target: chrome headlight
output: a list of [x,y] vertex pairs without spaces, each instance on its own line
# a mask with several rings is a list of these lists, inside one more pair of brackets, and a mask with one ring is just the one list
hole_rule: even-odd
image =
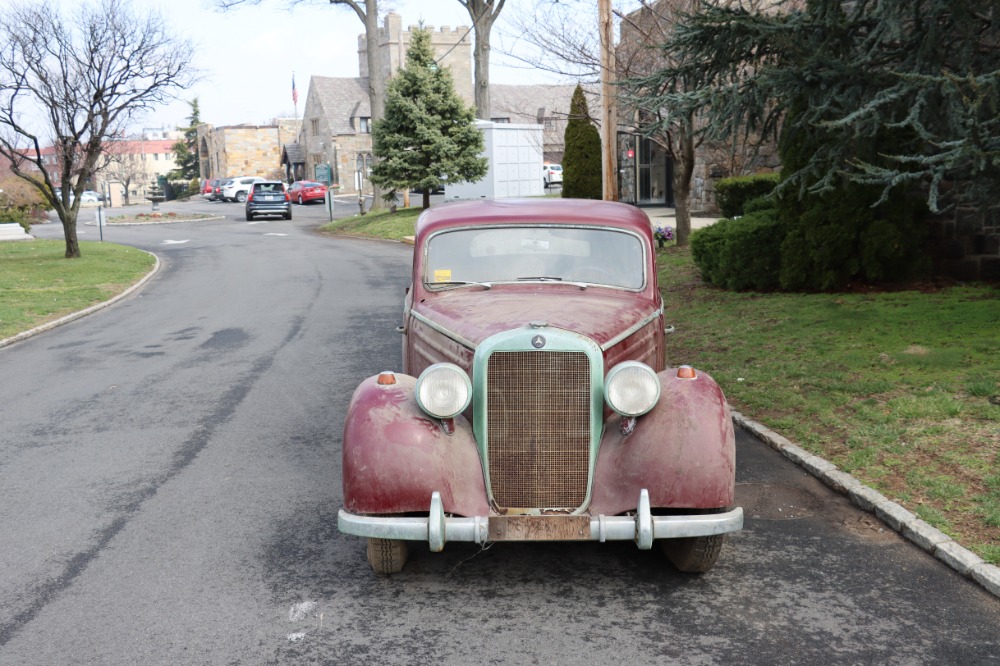
[[609,406],[620,415],[633,417],[643,415],[653,408],[660,396],[660,383],[656,373],[648,366],[638,361],[626,361],[615,366],[607,375],[604,388],[605,398]]
[[418,377],[415,390],[417,403],[424,412],[433,417],[443,419],[451,418],[461,413],[469,405],[472,394],[471,382],[467,374],[458,366],[450,363],[438,363],[428,367]]

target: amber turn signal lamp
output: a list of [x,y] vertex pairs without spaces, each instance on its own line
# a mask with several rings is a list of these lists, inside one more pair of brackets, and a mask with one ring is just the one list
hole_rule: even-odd
[[688,365],[683,365],[678,367],[677,374],[677,378],[684,379],[695,379],[697,375],[696,374],[695,369]]
[[377,384],[382,385],[392,385],[396,384],[396,379],[394,373],[390,371],[383,371],[378,375]]

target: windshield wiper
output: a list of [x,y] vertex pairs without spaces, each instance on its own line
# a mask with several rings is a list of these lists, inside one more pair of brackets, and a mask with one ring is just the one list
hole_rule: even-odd
[[[518,281],[556,281],[563,282],[564,278],[557,276],[526,276],[517,278]],[[571,281],[566,283],[579,287],[581,290],[585,290],[589,285],[585,282]]]
[[472,285],[481,286],[487,290],[491,289],[492,284],[488,282],[468,281],[435,281],[427,284],[432,287],[439,286],[468,286]]

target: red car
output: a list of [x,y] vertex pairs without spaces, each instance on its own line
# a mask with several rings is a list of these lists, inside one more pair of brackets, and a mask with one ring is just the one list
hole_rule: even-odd
[[296,181],[289,187],[289,193],[293,201],[301,205],[314,201],[325,201],[327,190],[327,186],[321,183],[313,181]]
[[208,179],[204,181],[201,191],[202,197],[210,201],[217,200],[216,195],[217,189],[221,179]]
[[382,372],[363,381],[350,401],[343,436],[343,507],[337,520],[341,532],[368,538],[368,560],[377,573],[394,573],[404,565],[409,541],[424,541],[437,552],[449,541],[485,542],[549,540],[590,541],[629,540],[646,550],[658,543],[680,571],[705,572],[716,563],[725,534],[743,528],[743,508],[734,507],[735,441],[730,412],[720,387],[709,375],[688,365],[667,366],[664,321],[650,220],[641,210],[623,204],[595,201],[535,199],[452,203],[428,209],[416,223],[412,283],[403,300],[402,372]]

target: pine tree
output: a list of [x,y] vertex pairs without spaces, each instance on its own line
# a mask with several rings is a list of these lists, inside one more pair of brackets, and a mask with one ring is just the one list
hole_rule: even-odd
[[[732,136],[734,131],[760,131],[774,136],[784,122],[792,132],[826,134],[799,169],[789,173],[781,188],[800,193],[837,191],[845,175],[855,182],[880,187],[883,202],[898,188],[921,190],[932,211],[964,204],[984,210],[1000,208],[1000,8],[995,0],[915,0],[911,2],[879,2],[875,0],[787,0],[779,5],[782,11],[746,10],[743,4],[726,6],[704,3],[663,48],[675,55],[679,64],[658,73],[662,89],[677,91],[657,101],[677,114],[697,109],[706,120],[701,131],[718,140]],[[858,155],[871,146],[870,158]],[[793,106],[802,112],[785,116]]]
[[197,143],[197,128],[201,123],[198,99],[194,98],[189,103],[191,114],[188,118],[188,126],[180,129],[184,134],[184,138],[173,145],[175,156],[176,169],[170,172],[170,180],[182,180],[189,181],[200,177],[200,160]]
[[456,93],[450,71],[437,65],[434,59],[429,33],[425,30],[413,31],[405,65],[388,83],[384,118],[373,125],[373,151],[379,160],[372,169],[371,182],[389,188],[420,188],[423,192],[423,208],[429,208],[429,192],[449,181],[478,181],[487,174],[488,162],[481,154],[484,148],[483,134],[474,126],[475,113]]
[[562,197],[567,198],[602,199],[601,143],[600,134],[591,120],[587,103],[582,87],[578,84],[571,99],[569,118],[564,136],[563,176]]

